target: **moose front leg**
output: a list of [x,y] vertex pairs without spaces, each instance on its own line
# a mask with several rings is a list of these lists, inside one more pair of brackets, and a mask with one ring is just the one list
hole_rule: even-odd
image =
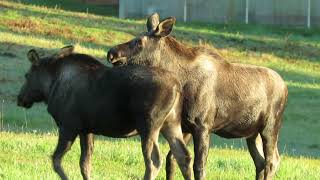
[[154,180],[157,175],[158,174],[162,163],[161,160],[159,147],[158,142],[159,130],[155,131],[154,131],[151,133],[141,134],[142,151],[143,153],[145,164],[145,171],[144,180]]
[[66,180],[68,179],[61,166],[61,160],[67,151],[69,151],[77,135],[76,133],[70,130],[67,130],[63,128],[60,128],[59,130],[59,134],[58,143],[56,148],[52,156],[53,167],[55,171],[60,177],[62,180]]
[[193,167],[195,180],[204,180],[206,175],[205,172],[205,170],[209,147],[210,135],[207,129],[204,128],[200,129],[201,128],[197,129],[193,132],[194,150],[195,156],[194,163]]
[[91,163],[91,159],[94,147],[94,135],[91,133],[87,133],[89,134],[80,134],[80,138],[81,154],[80,162],[79,162],[81,170],[81,173],[84,180],[88,180],[90,179]]

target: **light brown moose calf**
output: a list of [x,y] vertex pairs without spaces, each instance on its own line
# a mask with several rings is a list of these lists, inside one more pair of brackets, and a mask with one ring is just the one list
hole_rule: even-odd
[[[160,22],[158,14],[152,14],[146,23],[148,31],[140,35],[128,42],[118,45],[110,49],[107,57],[109,61],[115,65],[138,65],[161,68],[173,72],[183,86],[183,96],[182,125],[184,133],[191,133],[193,138],[195,158],[193,168],[196,180],[205,178],[205,166],[208,153],[210,133],[214,133],[222,137],[229,138],[246,138],[249,151],[253,159],[256,169],[256,179],[272,179],[278,167],[280,160],[277,145],[282,115],[284,111],[287,100],[288,90],[282,78],[274,71],[267,68],[244,64],[230,63],[213,51],[204,47],[198,47],[190,48],[175,40],[170,34],[173,28],[175,22],[175,18],[171,17],[165,19]],[[172,180],[174,165],[171,153],[167,155],[167,178]],[[189,140],[190,136],[186,135],[185,141]]]

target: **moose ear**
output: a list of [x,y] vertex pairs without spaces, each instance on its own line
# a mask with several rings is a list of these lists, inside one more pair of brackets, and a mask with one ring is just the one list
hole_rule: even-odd
[[157,13],[153,13],[148,19],[146,24],[148,32],[149,32],[156,29],[159,24],[159,14]]
[[159,24],[156,29],[154,33],[155,36],[161,37],[165,37],[167,36],[172,32],[173,26],[174,25],[176,20],[175,17],[169,17],[165,19],[161,22]]
[[57,53],[56,58],[62,58],[69,55],[73,53],[74,49],[74,46],[70,45],[68,46],[66,46],[60,49],[61,50]]
[[29,60],[32,64],[37,65],[39,64],[40,60],[38,53],[37,54],[36,50],[32,49],[27,53],[27,56]]

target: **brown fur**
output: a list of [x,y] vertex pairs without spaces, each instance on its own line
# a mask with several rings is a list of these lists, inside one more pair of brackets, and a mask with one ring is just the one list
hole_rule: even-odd
[[179,42],[174,38],[171,36],[167,36],[169,37],[164,38],[165,43],[175,55],[182,56],[186,59],[192,61],[194,61],[198,55],[202,54],[206,54],[218,60],[224,60],[222,56],[218,53],[216,51],[212,50],[212,47],[203,45],[199,47],[188,47],[185,45]]
[[185,58],[189,60],[194,60],[198,54],[198,48],[193,48],[187,47],[175,40],[173,37],[170,36],[165,38],[165,43],[173,52],[174,53],[179,56],[183,56]]
[[[226,62],[219,54],[214,51],[204,47],[198,47],[190,48],[178,42],[167,33],[173,28],[169,26],[170,18],[166,18],[164,22],[160,22],[157,29],[168,28],[161,32],[155,34],[151,31],[128,42],[116,46],[110,49],[108,53],[108,58],[111,63],[118,64],[115,62],[121,61],[128,65],[137,64],[145,66],[162,68],[173,72],[182,85],[184,98],[182,116],[183,117],[182,126],[184,131],[192,134],[194,143],[195,157],[193,170],[194,168],[195,179],[205,179],[205,167],[208,151],[210,138],[209,133],[212,132],[226,138],[238,138],[242,137],[247,139],[248,148],[256,166],[256,179],[272,179],[279,164],[279,156],[277,148],[277,142],[281,125],[281,118],[285,107],[287,96],[287,88],[281,77],[274,71],[267,68],[249,65]],[[173,176],[173,168],[167,167],[167,176],[170,180]],[[142,45],[138,48],[132,45],[137,39],[143,41]],[[263,153],[256,151],[260,150],[263,143]],[[172,165],[173,163],[167,161],[167,165]],[[168,161],[172,161],[172,158],[168,157]],[[172,19],[172,27],[175,20]],[[158,37],[157,34],[164,34]],[[265,159],[260,157],[265,155]],[[258,144],[259,140],[262,144]]]
[[72,53],[74,47],[70,46],[61,49],[58,54],[41,59],[35,50],[28,51],[28,58],[32,65],[26,76],[26,80],[18,96],[18,105],[29,109],[35,103],[44,101],[47,105],[47,110],[54,120],[59,130],[58,144],[52,156],[53,169],[63,179],[68,179],[61,165],[62,158],[71,147],[76,137],[80,135],[81,156],[80,161],[81,173],[84,179],[90,179],[90,163],[93,150],[93,134],[101,135],[118,138],[125,138],[139,134],[141,138],[142,150],[145,163],[145,180],[152,180],[156,178],[161,166],[160,152],[158,142],[158,137],[161,132],[167,140],[186,180],[191,178],[192,172],[191,165],[191,156],[187,149],[183,140],[181,125],[181,111],[182,107],[181,88],[180,84],[171,72],[159,69],[136,66],[136,68],[128,67],[111,68],[104,65],[89,55]]

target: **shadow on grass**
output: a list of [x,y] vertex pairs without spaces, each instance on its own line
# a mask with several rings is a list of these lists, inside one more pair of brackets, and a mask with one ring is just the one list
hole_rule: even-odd
[[311,85],[309,86],[316,85],[320,85],[320,76],[307,74],[291,71],[286,71],[275,68],[271,68],[281,75],[284,80],[287,81],[299,84],[306,85]]
[[[2,55],[0,55],[0,67],[6,67],[5,69],[1,68],[1,73],[5,79],[10,79],[10,81],[0,82],[0,104],[4,127],[2,127],[5,131],[22,132],[51,132],[55,131],[54,123],[48,113],[46,113],[46,108],[41,105],[35,105],[30,111],[17,106],[16,103],[17,95],[23,83],[24,79],[24,75],[31,63],[27,60],[26,53],[31,49],[39,49],[39,47],[33,46],[23,45],[12,43],[0,42],[0,51]],[[41,48],[46,51],[50,51],[53,49]],[[10,54],[10,56],[4,55],[3,54]]]
[[[320,46],[317,46],[309,44],[305,44],[301,41],[296,41],[286,37],[286,35],[282,36],[276,36],[276,37],[272,34],[253,34],[253,36],[250,36],[250,30],[249,33],[245,30],[241,31],[241,29],[236,32],[230,32],[234,33],[233,35],[227,34],[219,28],[215,29],[214,24],[212,29],[209,30],[212,32],[199,32],[192,28],[192,31],[179,29],[175,30],[177,37],[183,39],[191,40],[196,42],[200,39],[211,42],[218,49],[231,47],[239,50],[240,51],[250,51],[264,53],[272,54],[278,57],[286,59],[304,59],[310,62],[319,63],[320,51]],[[320,41],[320,35],[315,43]],[[253,29],[259,28],[259,26],[254,26]],[[238,26],[236,25],[230,26],[233,28]],[[302,39],[308,41],[310,39]],[[196,34],[191,36],[191,33]],[[235,35],[238,33],[239,35]]]
[[28,5],[44,6],[50,8],[55,8],[64,10],[68,11],[77,12],[88,13],[92,14],[110,16],[114,16],[114,17],[118,16],[118,6],[116,5],[96,5],[83,3],[82,0],[31,0],[15,0],[13,1]]

